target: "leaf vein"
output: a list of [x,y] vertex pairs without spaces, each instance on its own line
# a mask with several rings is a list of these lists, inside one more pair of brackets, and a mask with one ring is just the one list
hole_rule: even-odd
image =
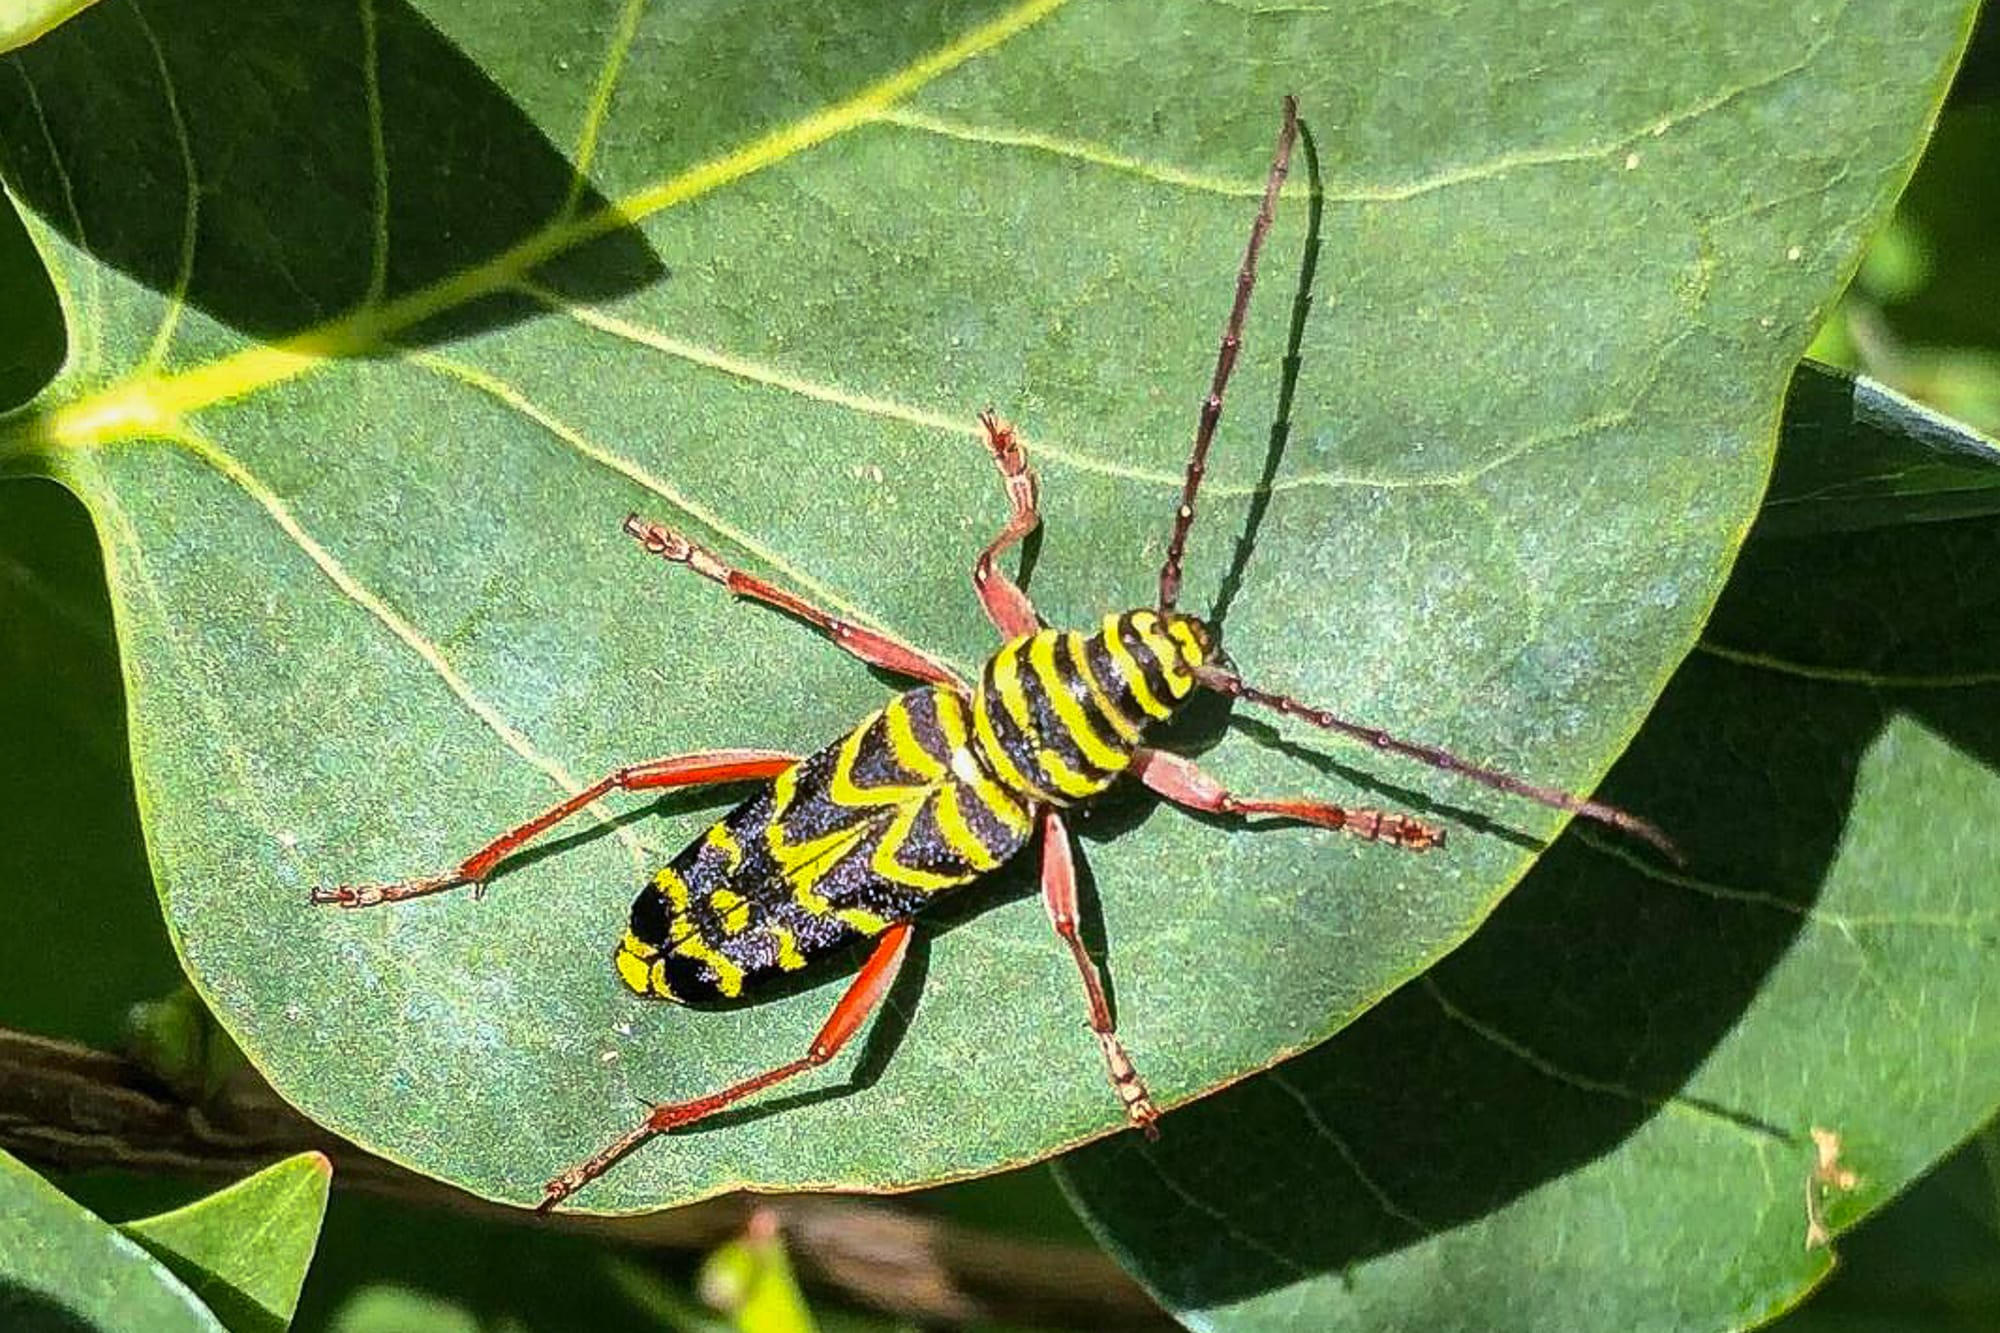
[[1756,1143],[1776,1142],[1789,1143],[1801,1138],[1752,1117],[1705,1100],[1674,1094],[1651,1094],[1614,1081],[1596,1078],[1569,1070],[1497,1028],[1474,1017],[1451,1000],[1431,975],[1424,975],[1419,983],[1448,1019],[1548,1078],[1588,1094],[1612,1097],[1652,1109],[1685,1112],[1701,1120],[1724,1125]]
[[[93,250],[76,197],[73,181],[65,165],[37,87],[22,60],[9,61],[22,82],[51,168],[54,172],[75,239],[75,244],[87,254]],[[85,345],[83,371],[86,377],[94,377],[102,367],[104,322],[99,316],[104,308],[103,285],[100,266],[91,263],[86,266],[89,283],[88,312],[72,309],[70,301],[64,301],[67,326],[73,331],[82,326]],[[64,296],[70,295],[66,274],[53,262],[46,266]],[[30,220],[35,216],[32,210],[16,207],[17,215]]]
[[154,372],[165,360],[185,307],[191,286],[199,222],[199,187],[192,143],[166,59],[157,36],[142,7],[134,2],[128,6],[137,22],[151,52],[159,78],[168,120],[181,164],[185,197],[181,237],[172,284],[164,298],[162,315],[140,366],[142,374]]
[[[473,688],[446,656],[418,628],[352,574],[334,554],[313,537],[280,497],[245,465],[211,439],[184,426],[167,438],[230,481],[263,509],[270,520],[281,530],[340,592],[372,616],[426,665],[453,695],[511,751],[544,773],[557,787],[572,795],[585,787],[559,763],[545,755]],[[637,858],[641,851],[640,842],[598,803],[589,808],[594,817],[611,828]]]
[[1210,1219],[1221,1232],[1269,1259],[1296,1277],[1305,1278],[1313,1275],[1311,1271],[1291,1256],[1241,1229],[1229,1214],[1205,1201],[1160,1165],[1150,1153],[1140,1150],[1135,1154],[1171,1194],[1187,1207]]
[[1880,690],[1964,689],[2000,684],[2000,670],[1924,673],[1888,673],[1856,668],[1800,662],[1774,655],[1733,647],[1703,637],[1697,644],[1698,650],[1721,661],[1821,683],[1851,685]]
[[[888,107],[871,117],[877,123],[966,142],[1005,148],[1022,148],[1113,170],[1171,187],[1235,198],[1261,197],[1264,183],[1232,180],[1128,156],[1095,144],[1030,131],[970,125],[905,107]],[[1298,198],[1296,186],[1289,193]]]
[[1062,7],[1069,0],[1025,0],[840,103],[772,131],[732,151],[698,164],[586,215],[544,228],[493,258],[377,307],[365,306],[278,341],[251,347],[173,375],[141,375],[38,420],[39,441],[73,446],[155,436],[159,419],[182,417],[214,405],[254,394],[342,359],[379,349],[397,332],[513,284],[557,255],[628,227],[654,213],[692,201],[831,140],[870,119],[874,113],[1015,36]]
[[389,220],[390,204],[384,109],[381,95],[377,17],[374,0],[359,0],[359,13],[362,31],[362,71],[369,136],[372,198],[372,219],[369,280],[364,299],[364,309],[380,305],[386,291],[390,239]]
[[560,214],[570,217],[582,196],[623,67],[634,41],[646,0],[625,0],[582,122],[573,159],[572,179]]
[[1330,1145],[1382,1211],[1421,1234],[1429,1234],[1435,1229],[1415,1214],[1398,1203],[1362,1165],[1350,1146],[1321,1115],[1316,1107],[1299,1088],[1285,1077],[1282,1068],[1274,1068],[1267,1074],[1272,1084],[1291,1098],[1299,1107],[1314,1130]]
[[[821,601],[843,612],[848,618],[878,629],[891,629],[882,618],[864,609],[763,543],[752,534],[633,461],[601,445],[530,398],[517,387],[474,366],[432,353],[416,353],[410,358],[416,365],[480,391],[525,417],[548,434],[588,460],[629,480],[748,552]],[[963,670],[965,664],[945,660]]]

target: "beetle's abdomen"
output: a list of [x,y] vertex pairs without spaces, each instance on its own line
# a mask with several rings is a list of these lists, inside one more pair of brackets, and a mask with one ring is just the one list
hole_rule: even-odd
[[1191,618],[1138,610],[1107,616],[1096,633],[1045,629],[1007,643],[986,663],[972,701],[975,740],[982,760],[1009,788],[1031,800],[1067,805],[1099,793],[1128,766],[1145,724],[1169,717],[1194,688],[1193,668],[1208,658],[1207,630]]
[[1027,841],[1033,829],[1032,805],[997,781],[979,762],[970,736],[969,699],[948,687],[925,687],[902,695],[837,741],[795,765],[730,812],[659,870],[637,897],[615,960],[620,976],[635,992],[682,1001],[736,1000],[763,979],[790,972],[913,915],[940,894],[990,874]]

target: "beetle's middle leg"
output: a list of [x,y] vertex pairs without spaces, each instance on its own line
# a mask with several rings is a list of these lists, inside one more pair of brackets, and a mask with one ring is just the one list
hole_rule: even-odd
[[1082,941],[1078,921],[1078,903],[1075,864],[1066,826],[1053,807],[1042,814],[1042,888],[1045,906],[1056,932],[1069,947],[1081,977],[1088,1001],[1090,1025],[1100,1045],[1109,1079],[1133,1124],[1142,1129],[1150,1139],[1159,1137],[1155,1124],[1159,1114],[1144,1082],[1116,1034],[1114,1021],[1098,968]]
[[1039,527],[1038,482],[1012,427],[988,409],[979,416],[989,450],[1002,477],[1011,507],[1010,518],[999,534],[975,559],[972,582],[988,617],[1004,637],[1012,638],[1033,634],[1041,623],[1026,593],[996,562],[1000,554]]

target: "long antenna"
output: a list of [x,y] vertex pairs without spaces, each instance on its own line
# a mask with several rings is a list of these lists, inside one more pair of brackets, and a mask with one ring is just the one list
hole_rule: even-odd
[[1282,123],[1272,164],[1237,280],[1235,297],[1222,339],[1209,393],[1202,403],[1198,427],[1165,560],[1161,571],[1159,606],[1162,611],[1174,609],[1180,590],[1185,542],[1194,518],[1196,494],[1205,472],[1207,453],[1221,414],[1224,391],[1235,365],[1262,245],[1273,221],[1276,201],[1288,171],[1297,128],[1296,99],[1287,94],[1282,103]]
[[1253,687],[1231,673],[1213,666],[1201,666],[1194,672],[1201,686],[1366,742],[1377,749],[1413,758],[1480,783],[1612,827],[1647,842],[1677,865],[1685,865],[1685,857],[1673,841],[1659,828],[1643,818],[1608,804],[1581,798],[1560,789],[1532,783],[1499,770],[1473,764],[1442,748],[1401,739],[1381,730],[1358,724],[1292,698]]

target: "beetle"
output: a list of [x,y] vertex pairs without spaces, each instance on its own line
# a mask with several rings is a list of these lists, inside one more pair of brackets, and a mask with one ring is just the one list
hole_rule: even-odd
[[1155,1136],[1158,1111],[1115,1026],[1100,973],[1080,934],[1076,866],[1064,813],[1128,775],[1170,802],[1214,815],[1276,815],[1417,852],[1443,845],[1445,830],[1410,815],[1298,797],[1262,798],[1236,794],[1184,757],[1146,743],[1146,730],[1173,717],[1199,689],[1217,692],[1629,832],[1679,859],[1670,841],[1650,823],[1619,809],[1468,762],[1440,748],[1403,740],[1245,681],[1222,651],[1216,627],[1178,608],[1183,555],[1266,238],[1297,134],[1296,101],[1284,99],[1280,132],[1198,423],[1153,606],[1110,613],[1091,631],[1048,629],[998,558],[1040,525],[1037,479],[1015,430],[988,409],[978,420],[1010,505],[1007,523],[972,563],[973,589],[1004,642],[970,683],[908,641],[840,618],[726,561],[678,531],[628,515],[624,530],[649,553],[814,626],[862,662],[921,682],[809,757],[747,748],[674,755],[622,768],[495,839],[448,872],[407,881],[314,888],[312,902],[359,909],[469,886],[476,894],[501,862],[544,831],[608,793],[756,781],[759,787],[653,874],[637,897],[613,957],[618,976],[637,995],[683,1002],[733,1001],[865,938],[874,946],[803,1056],[697,1098],[655,1106],[637,1126],[547,1182],[538,1211],[549,1211],[653,1136],[682,1127],[833,1059],[881,1002],[907,953],[915,917],[946,894],[978,883],[1032,844],[1040,846],[1040,890],[1053,928],[1074,959],[1107,1075],[1131,1125]]

